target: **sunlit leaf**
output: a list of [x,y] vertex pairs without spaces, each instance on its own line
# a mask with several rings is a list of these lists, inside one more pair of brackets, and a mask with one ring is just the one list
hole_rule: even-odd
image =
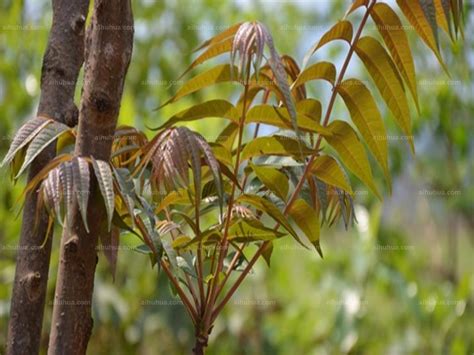
[[255,173],[260,181],[269,189],[284,201],[285,201],[289,190],[288,177],[277,169],[272,167],[262,166],[251,164],[251,168]]
[[319,245],[320,231],[319,214],[309,205],[302,199],[297,199],[291,206],[288,212],[290,216],[295,222],[296,224],[307,237],[310,242],[314,245]]
[[320,180],[330,185],[341,188],[349,194],[353,194],[352,189],[341,167],[335,159],[327,155],[323,155],[316,158],[311,167],[311,172]]
[[376,187],[374,182],[370,165],[363,145],[355,132],[349,124],[343,121],[336,120],[331,123],[328,128],[332,129],[333,135],[331,136],[325,137],[326,141],[337,151],[341,159],[347,168],[371,189],[372,192],[381,200],[381,196]]
[[305,68],[311,56],[320,48],[326,44],[335,40],[341,40],[345,41],[350,44],[352,40],[353,32],[352,24],[349,21],[343,20],[340,21],[324,34],[321,38],[308,52],[305,56],[303,62],[303,68]]
[[376,24],[379,31],[382,36],[387,47],[397,67],[407,84],[418,107],[418,99],[416,77],[414,63],[407,36],[405,32],[401,21],[398,16],[390,6],[384,3],[378,3],[371,9],[371,15]]
[[235,223],[229,228],[228,236],[228,240],[236,242],[243,242],[266,241],[271,241],[277,238],[281,237],[285,235],[285,233],[279,232],[273,229],[266,227],[260,222],[256,220],[252,221],[246,221],[242,220]]
[[386,132],[382,117],[370,92],[363,83],[355,79],[350,79],[343,82],[338,88],[338,92],[342,97],[351,115],[352,120],[355,124],[379,164],[383,170],[388,183],[390,184],[390,175],[388,167],[388,148]]
[[328,62],[319,62],[310,66],[302,71],[295,82],[291,85],[293,90],[306,83],[313,80],[325,80],[334,85],[336,77],[336,68],[332,63]]
[[414,147],[412,133],[410,113],[406,97],[401,79],[395,65],[389,55],[378,41],[371,37],[361,37],[355,47],[355,51],[362,60],[374,81],[387,105],[392,112],[397,122],[406,136],[412,150],[414,152]]
[[247,143],[242,151],[241,156],[242,161],[258,156],[265,155],[288,156],[299,158],[301,150],[304,155],[312,155],[313,150],[305,146],[300,147],[297,140],[281,136],[273,136],[269,137],[259,137]]

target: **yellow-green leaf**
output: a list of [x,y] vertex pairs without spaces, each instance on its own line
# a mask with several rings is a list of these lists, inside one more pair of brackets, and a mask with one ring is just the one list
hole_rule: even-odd
[[265,241],[271,241],[277,238],[284,236],[286,234],[264,226],[262,223],[256,220],[252,221],[243,221],[243,220],[233,224],[229,229],[228,236],[228,240],[235,242],[242,242]]
[[334,85],[335,80],[336,76],[336,68],[332,63],[328,62],[320,62],[312,65],[307,68],[301,72],[298,76],[296,80],[292,85],[292,90],[296,90],[299,86],[304,84],[309,81],[314,80],[325,80]]
[[336,120],[327,127],[333,132],[332,136],[325,137],[326,141],[336,150],[346,167],[364,183],[380,199],[382,199],[374,182],[370,165],[363,145],[354,130],[347,122]]
[[270,137],[259,137],[247,143],[242,151],[241,156],[242,161],[258,156],[266,155],[285,156],[291,156],[298,159],[301,157],[301,153],[304,155],[311,155],[314,151],[304,145],[300,146],[298,140],[292,138],[280,136],[272,136]]
[[209,46],[203,53],[196,58],[180,77],[181,78],[194,68],[210,59],[230,51],[232,47],[233,37],[229,37],[221,41],[209,45]]
[[221,41],[225,39],[234,35],[238,30],[242,24],[242,22],[240,22],[226,29],[222,32],[211,38],[207,40],[203,43],[197,48],[193,51],[198,51],[210,45]]
[[344,40],[350,44],[352,40],[353,32],[352,24],[348,21],[342,20],[335,25],[321,37],[320,41],[315,44],[308,52],[305,57],[303,61],[303,68],[306,66],[311,56],[320,48],[326,44],[332,41],[337,40]]
[[[444,69],[448,74],[448,71],[439,51],[437,31],[436,30],[436,18],[432,19],[428,12],[425,13],[424,8],[428,9],[431,5],[422,6],[422,2],[426,0],[420,0],[416,1],[410,0],[397,0],[397,3],[408,20],[426,44],[433,52]],[[433,25],[433,19],[434,21],[434,28]]]
[[371,15],[376,24],[379,31],[382,36],[387,47],[390,52],[397,67],[404,79],[407,83],[418,108],[418,98],[414,63],[407,36],[403,28],[401,21],[398,16],[390,6],[384,3],[378,3],[371,9]]
[[346,16],[350,14],[357,9],[362,6],[367,6],[368,2],[368,0],[353,0],[353,2],[351,6],[348,11],[347,10]]
[[187,245],[191,242],[191,238],[189,236],[183,235],[181,235],[177,237],[172,241],[171,246],[175,249],[180,249]]
[[410,144],[412,151],[414,151],[413,138],[411,132],[411,123],[410,112],[402,81],[396,68],[392,60],[386,51],[378,41],[371,37],[364,37],[359,39],[355,47],[356,52],[363,62],[374,81],[387,105],[393,114],[397,122],[406,136]]
[[317,100],[309,98],[308,99],[304,99],[297,102],[296,105],[296,109],[298,114],[304,115],[314,120],[320,124],[322,110],[321,103]]
[[238,203],[245,203],[249,204],[253,206],[257,209],[267,214],[271,217],[289,232],[300,244],[304,245],[299,238],[297,233],[292,227],[283,214],[272,202],[260,196],[247,194],[239,196],[237,200]]
[[261,166],[250,164],[251,167],[260,181],[271,191],[280,198],[285,201],[288,194],[289,186],[288,181],[288,177],[277,169],[272,167],[265,166]]
[[[160,108],[168,104],[176,101],[190,94],[212,85],[217,83],[233,81],[237,77],[237,68],[228,64],[216,66],[209,70],[199,74],[183,84],[174,96],[159,107]],[[233,72],[232,74],[231,69]]]
[[206,117],[219,117],[226,118],[233,121],[238,121],[239,114],[236,108],[229,102],[225,100],[216,99],[195,105],[176,114],[169,118],[165,123],[153,130],[160,130],[174,125],[179,122],[191,121],[200,119]]
[[319,214],[309,205],[302,199],[297,199],[291,206],[288,212],[290,216],[295,222],[296,224],[307,237],[310,242],[314,245],[319,245],[320,231]]
[[352,189],[346,177],[346,176],[338,162],[330,156],[326,155],[322,155],[317,158],[313,163],[311,167],[311,173],[315,175],[318,179],[324,182],[329,185],[337,187],[343,190],[352,195],[353,193]]
[[338,92],[342,97],[351,115],[352,120],[355,124],[375,158],[382,168],[388,183],[390,186],[390,175],[388,167],[388,156],[387,137],[385,128],[382,117],[370,92],[363,83],[356,79],[350,79],[343,82],[338,88]]
[[450,0],[435,0],[436,18],[438,24],[450,37],[452,41],[454,39],[453,36],[451,25],[451,20],[450,13],[451,9]]
[[[292,129],[293,127],[292,123],[287,110],[282,107],[280,108],[265,104],[263,105],[256,105],[250,109],[246,116],[246,123],[260,123],[274,126],[286,129]],[[313,118],[309,118],[308,112],[312,109],[314,109],[312,114],[320,116],[320,112],[316,111],[319,109],[313,104],[307,103],[300,107],[304,114],[297,112],[297,120],[298,128],[304,131],[316,133],[331,134],[326,128],[321,125]]]

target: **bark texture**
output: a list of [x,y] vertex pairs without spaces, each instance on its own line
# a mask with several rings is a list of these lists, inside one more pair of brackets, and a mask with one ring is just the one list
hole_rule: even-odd
[[[26,198],[22,221],[22,225],[16,262],[16,269],[12,295],[7,345],[7,355],[20,354],[30,355],[39,353],[43,317],[51,249],[51,237],[42,249],[41,246],[46,238],[47,224],[47,218],[44,213],[40,214],[36,229],[34,229],[36,215],[37,195],[33,193]],[[73,126],[77,123],[78,111],[74,103],[74,93],[78,74],[84,60],[84,26],[90,0],[53,0],[53,22],[43,60],[41,79],[41,93],[38,111],[38,115],[46,115],[60,122]],[[54,143],[35,159],[31,166],[28,179],[34,177],[55,155]]]
[[[92,21],[87,31],[86,46],[85,78],[79,116],[78,135],[76,141],[75,154],[81,156],[89,156],[106,161],[110,159],[111,146],[119,112],[125,77],[131,57],[133,45],[133,19],[130,0],[95,0]],[[96,186],[91,186],[92,197],[89,204],[88,217],[90,233],[86,232],[79,214],[75,212],[70,225],[64,231],[61,243],[61,250],[48,354],[85,354],[92,329],[93,322],[91,312],[94,277],[97,260],[96,248],[99,236],[106,226],[105,210]]]

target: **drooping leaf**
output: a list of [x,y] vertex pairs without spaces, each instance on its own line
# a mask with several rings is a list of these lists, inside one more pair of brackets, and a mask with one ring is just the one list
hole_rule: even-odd
[[315,159],[311,167],[311,173],[315,175],[318,179],[330,185],[341,188],[349,194],[353,194],[352,189],[342,169],[336,160],[330,156],[326,155],[322,155]]
[[436,20],[439,26],[450,36],[451,40],[454,40],[453,35],[451,21],[451,7],[450,0],[436,0],[434,1],[436,12]]
[[70,128],[68,126],[58,122],[53,122],[43,127],[33,139],[29,145],[26,154],[24,162],[17,175],[17,177],[22,174],[35,158],[51,143],[60,135],[66,131]]
[[264,166],[259,166],[254,164],[250,164],[252,169],[263,184],[285,202],[289,189],[288,178],[285,174],[276,169],[272,167]]
[[231,66],[226,64],[216,66],[209,70],[199,74],[183,84],[174,96],[160,106],[159,109],[186,96],[209,86],[213,85],[217,83],[233,81],[237,76],[237,69],[235,66]]
[[382,168],[388,183],[390,184],[390,175],[388,167],[388,148],[386,132],[382,117],[370,92],[363,83],[355,79],[350,79],[343,82],[338,88],[338,92],[342,97],[351,115],[351,117],[375,158]]
[[44,117],[39,116],[29,120],[24,124],[22,126],[15,135],[9,149],[0,166],[1,167],[11,162],[17,152],[25,146],[47,125],[55,121]]
[[60,182],[62,187],[63,193],[63,197],[65,208],[66,219],[67,223],[66,224],[71,227],[73,208],[75,191],[73,175],[72,162],[68,161],[63,163],[59,167],[59,172]]
[[92,163],[101,194],[103,198],[106,210],[108,222],[108,231],[112,230],[111,229],[111,224],[114,212],[115,206],[115,195],[113,187],[113,177],[112,172],[110,166],[107,162],[101,160],[97,160],[92,158]]
[[332,130],[333,134],[332,136],[325,137],[326,140],[337,152],[347,168],[355,174],[365,185],[369,187],[374,194],[381,200],[381,197],[374,183],[371,168],[363,145],[355,132],[349,124],[343,121],[335,120],[327,127]]
[[325,80],[334,85],[336,78],[336,68],[332,63],[328,62],[319,62],[310,66],[301,72],[296,81],[292,85],[292,89],[294,90],[300,86],[310,81],[315,80]]
[[[278,108],[267,104],[257,105],[249,110],[246,116],[246,123],[258,123],[270,125],[286,129],[292,129],[293,127],[291,120],[286,109],[282,108]],[[297,119],[298,127],[303,131],[318,133],[330,134],[330,132],[321,125],[314,119],[310,118],[306,115],[297,113]],[[317,115],[319,113],[315,106],[313,114]]]
[[291,206],[288,212],[290,216],[312,244],[316,246],[319,242],[320,234],[320,229],[319,216],[313,208],[309,205],[302,199],[297,199]]
[[304,156],[313,154],[313,150],[305,146],[300,147],[297,140],[291,138],[280,136],[272,136],[270,137],[259,137],[247,143],[242,151],[241,156],[242,161],[258,156],[265,155],[287,156],[291,156],[299,159],[301,150]]
[[379,31],[382,36],[387,47],[390,52],[397,67],[407,84],[418,108],[418,99],[416,77],[414,63],[407,36],[403,28],[403,25],[395,11],[388,5],[384,3],[378,3],[371,9],[371,15],[376,24]]
[[262,253],[262,256],[269,267],[270,267],[271,261],[271,257],[273,253],[273,243],[274,242],[270,241],[268,242],[267,242]]
[[433,52],[444,69],[448,74],[448,71],[439,51],[439,47],[436,23],[436,17],[434,7],[433,0],[419,0],[415,1],[407,0],[397,0],[397,3],[407,19],[408,19],[410,23],[415,29],[425,43]]
[[80,157],[76,157],[72,162],[72,166],[73,178],[75,194],[78,204],[80,213],[86,230],[89,234],[89,229],[87,221],[87,210],[89,198],[90,191],[90,177],[89,164],[86,159]]
[[413,139],[411,131],[411,123],[410,112],[407,101],[402,82],[397,70],[392,60],[388,54],[378,41],[371,37],[361,37],[355,47],[355,51],[362,60],[374,81],[387,105],[393,114],[397,122],[406,136],[412,150],[414,151]]
[[324,34],[318,42],[311,48],[305,56],[303,62],[303,68],[305,68],[311,56],[320,48],[326,44],[335,40],[341,40],[345,41],[350,44],[352,40],[353,32],[352,24],[349,21],[343,20],[340,21]]
[[179,122],[184,122],[196,120],[206,117],[220,117],[228,119],[232,121],[238,121],[239,117],[239,113],[235,107],[232,104],[225,100],[210,100],[196,105],[186,109],[170,117],[165,123],[158,127],[152,130],[161,130],[172,126]]

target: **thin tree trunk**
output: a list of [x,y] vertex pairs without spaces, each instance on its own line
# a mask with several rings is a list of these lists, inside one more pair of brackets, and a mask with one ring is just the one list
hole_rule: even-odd
[[[95,0],[93,18],[87,32],[86,45],[85,80],[79,116],[79,124],[75,150],[75,154],[81,156],[91,156],[97,159],[108,161],[110,157],[112,139],[116,126],[125,77],[131,57],[133,44],[133,19],[130,0]],[[91,309],[95,270],[97,259],[96,249],[99,234],[103,232],[106,220],[104,207],[95,185],[91,189],[93,197],[89,203],[88,218],[91,233],[86,232],[79,214],[75,212],[70,225],[64,231],[61,244],[60,262],[56,287],[55,300],[49,346],[49,354],[85,354],[92,329]]]
[[[44,213],[40,214],[36,229],[34,229],[36,215],[37,195],[33,193],[26,198],[22,221],[22,225],[16,262],[16,269],[11,301],[10,317],[8,329],[7,354],[21,354],[30,355],[39,353],[45,298],[46,293],[51,249],[51,237],[42,249],[41,246],[46,238],[47,218]],[[53,22],[46,51],[44,55],[41,78],[41,92],[38,115],[45,115],[73,127],[77,123],[78,111],[74,103],[74,93],[78,74],[83,62],[84,54],[84,26],[89,4],[89,0],[53,0]],[[31,165],[28,179],[34,177],[55,155],[54,143],[39,155]]]

